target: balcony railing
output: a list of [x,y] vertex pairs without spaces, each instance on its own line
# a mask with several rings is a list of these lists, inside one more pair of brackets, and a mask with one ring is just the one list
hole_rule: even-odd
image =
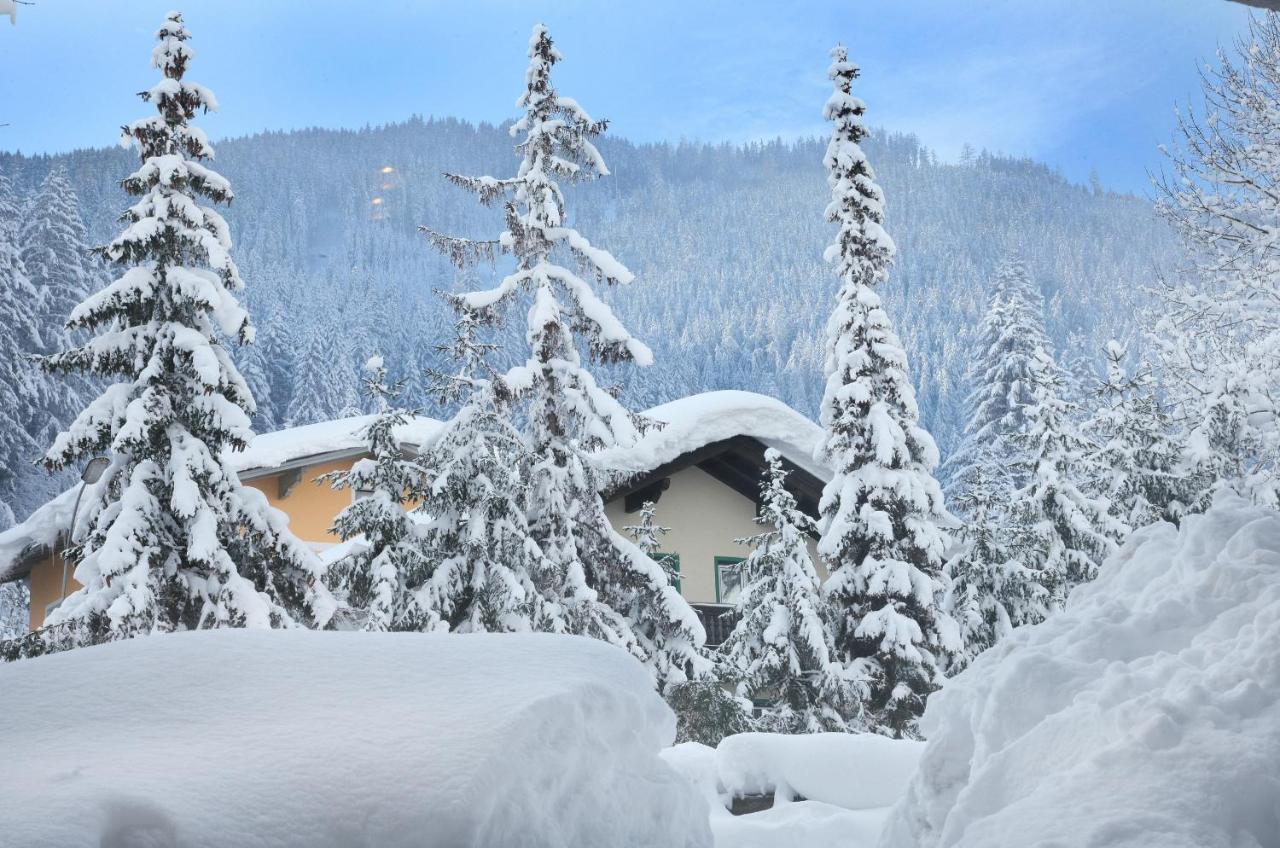
[[739,619],[734,606],[725,604],[695,604],[691,605],[701,622],[706,633],[706,646],[715,647],[723,643],[732,631]]

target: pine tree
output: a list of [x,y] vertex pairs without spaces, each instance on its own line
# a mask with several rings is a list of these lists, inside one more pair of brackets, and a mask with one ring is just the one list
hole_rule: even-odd
[[80,209],[80,204],[64,169],[59,166],[49,172],[28,204],[21,228],[21,253],[24,264],[39,293],[39,318],[41,327],[46,328],[46,345],[52,349],[55,344],[65,344],[71,341],[56,329],[62,327],[73,310],[95,288],[101,275],[99,263],[93,259]]
[[[27,207],[20,231],[21,259],[38,296],[35,306],[36,317],[42,336],[39,352],[46,354],[69,347],[74,341],[63,327],[74,309],[101,281],[100,266],[92,257],[79,207],[79,201],[62,167],[55,167],[45,178]],[[32,433],[42,440],[51,440],[58,431],[69,424],[84,404],[96,393],[84,379],[41,380],[41,401],[33,411]]]
[[1049,594],[1050,609],[1061,609],[1073,587],[1096,578],[1099,564],[1116,549],[1116,544],[1129,530],[1109,513],[1107,501],[1091,498],[1075,480],[1085,475],[1092,446],[1078,433],[1069,403],[1063,399],[1063,378],[1053,360],[1043,350],[1038,353],[1034,371],[1034,403],[1027,411],[1030,425],[1024,440],[1029,466],[1026,475],[1028,483],[1012,495],[1016,510],[1015,523],[1019,537],[1017,554],[1022,563],[1036,572]]
[[181,16],[171,12],[160,29],[152,60],[164,79],[140,96],[157,107],[158,115],[125,126],[122,137],[138,149],[142,165],[122,185],[138,202],[124,213],[125,230],[101,252],[125,272],[74,309],[69,326],[98,334],[83,345],[46,358],[48,368],[116,378],[55,441],[44,461],[55,470],[104,451],[111,461],[100,483],[87,491],[80,511],[87,531],[73,551],[80,588],[54,612],[49,621],[73,632],[72,643],[91,643],[151,632],[226,626],[273,627],[326,623],[333,611],[332,599],[320,582],[321,566],[312,553],[288,533],[286,516],[270,508],[261,492],[241,486],[226,454],[246,446],[254,402],[219,338],[252,341],[254,329],[234,296],[244,286],[230,253],[229,229],[220,214],[199,202],[230,203],[233,194],[227,181],[202,163],[213,155],[203,132],[187,124],[198,111],[217,107],[211,91],[183,79],[191,54]]
[[419,528],[405,505],[412,492],[421,488],[421,470],[415,461],[403,457],[396,431],[408,423],[412,413],[395,405],[401,386],[388,384],[386,366],[381,356],[374,356],[366,365],[365,387],[378,412],[364,430],[369,456],[356,461],[348,471],[332,473],[326,477],[335,489],[350,489],[357,498],[334,519],[333,531],[345,541],[361,538],[364,543],[334,566],[336,588],[344,595],[349,612],[364,631],[424,630],[430,617],[420,606],[413,590],[424,583],[432,567],[424,551]]
[[486,359],[492,346],[478,339],[481,322],[460,298],[447,297],[457,315],[455,340],[441,349],[460,364],[457,374],[433,373],[436,389],[445,404],[462,399],[462,405],[418,460],[429,486],[421,492],[422,545],[435,565],[429,579],[417,591],[429,626],[463,632],[514,632],[540,629],[544,618],[550,615],[535,579],[549,568],[536,541],[531,536],[527,518],[530,458],[522,435],[510,419],[511,392],[502,377],[493,373]]
[[27,632],[29,617],[30,591],[28,583],[22,579],[0,584],[0,642],[21,637]]
[[753,548],[744,565],[744,586],[737,605],[739,620],[722,647],[726,663],[737,679],[739,695],[769,702],[758,722],[763,729],[791,733],[849,730],[851,718],[855,727],[862,693],[838,659],[830,626],[834,616],[823,596],[806,540],[817,532],[813,520],[799,511],[794,497],[784,486],[786,475],[777,449],[766,451],[767,469],[761,492],[761,508],[756,522],[768,530],[737,542]]
[[360,413],[358,373],[352,366],[349,346],[334,331],[318,326],[311,326],[302,331],[292,392],[286,413],[285,426],[293,427],[355,415]]
[[993,456],[1010,465],[1016,465],[1016,444],[1028,428],[1027,409],[1033,402],[1033,379],[1035,351],[1049,348],[1044,328],[1043,300],[1033,284],[1024,262],[1014,253],[1002,260],[994,275],[990,303],[980,326],[977,344],[978,357],[970,369],[969,415],[961,447],[949,458],[945,466],[949,494],[958,500],[968,476]]
[[45,383],[31,357],[43,347],[37,312],[38,294],[31,282],[18,249],[19,237],[18,226],[22,216],[10,180],[0,173],[0,315],[5,316],[0,326],[0,527],[13,524],[14,515],[12,505],[16,503],[32,463],[41,453],[31,434],[38,424],[38,412],[46,395]]
[[612,528],[605,514],[589,450],[633,442],[638,436],[633,418],[617,399],[600,387],[583,363],[575,333],[584,340],[590,359],[606,364],[650,365],[651,350],[628,332],[588,282],[555,258],[565,251],[603,285],[628,285],[634,276],[610,254],[567,225],[565,200],[560,185],[608,175],[608,170],[592,140],[606,129],[606,122],[593,120],[576,101],[558,94],[550,81],[552,68],[561,58],[544,26],[537,25],[530,40],[526,89],[517,102],[526,112],[511,128],[523,160],[516,176],[507,178],[448,176],[454,184],[474,192],[486,205],[503,197],[507,229],[496,242],[474,242],[428,232],[434,243],[460,265],[508,252],[517,268],[493,289],[463,296],[464,305],[492,321],[524,293],[531,302],[527,315],[529,358],[506,375],[505,382],[522,397],[531,457],[529,515],[531,533],[541,549],[547,568],[534,578],[544,602],[538,628],[593,636],[623,647],[648,664],[659,686],[681,681],[704,662],[699,652],[705,638],[700,622],[657,564]]
[[1178,522],[1188,503],[1194,500],[1196,479],[1188,476],[1183,466],[1184,447],[1173,435],[1171,422],[1147,370],[1130,375],[1125,364],[1127,350],[1113,339],[1104,348],[1107,372],[1106,380],[1098,391],[1098,407],[1090,424],[1098,443],[1090,464],[1101,471],[1101,494],[1109,500],[1113,516],[1130,528],[1136,529],[1158,521]]
[[835,87],[824,114],[835,125],[825,159],[832,196],[826,219],[840,226],[836,240],[826,251],[826,259],[837,267],[842,285],[827,329],[826,384],[820,416],[826,436],[820,452],[834,471],[822,497],[820,550],[830,573],[825,589],[836,609],[838,649],[854,676],[871,681],[866,713],[874,729],[898,736],[912,735],[926,696],[941,684],[943,655],[959,649],[954,623],[938,608],[942,556],[949,539],[942,526],[948,519],[940,487],[931,473],[938,460],[933,439],[920,426],[905,353],[874,288],[886,278],[896,247],[883,228],[884,199],[859,143],[865,137],[864,104],[849,93],[859,71],[842,47],[836,47],[829,73]]
[[671,557],[662,553],[661,538],[672,529],[658,524],[656,517],[656,504],[652,501],[645,501],[640,508],[640,524],[627,526],[622,528],[632,539],[640,550],[664,568],[672,585],[678,584],[679,574]]
[[972,473],[956,506],[969,518],[960,535],[958,552],[947,562],[948,589],[944,607],[958,625],[963,650],[955,656],[949,672],[958,672],[979,654],[1007,635],[1014,627],[1043,620],[1047,612],[1047,592],[1035,572],[1023,565],[1017,558],[1008,515],[1012,499],[1011,475],[1003,457],[986,453],[977,456]]

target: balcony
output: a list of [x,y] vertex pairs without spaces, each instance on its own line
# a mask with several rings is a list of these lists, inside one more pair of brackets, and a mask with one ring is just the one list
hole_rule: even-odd
[[734,606],[725,604],[695,603],[691,605],[705,629],[707,647],[717,647],[725,641],[737,623],[738,619]]

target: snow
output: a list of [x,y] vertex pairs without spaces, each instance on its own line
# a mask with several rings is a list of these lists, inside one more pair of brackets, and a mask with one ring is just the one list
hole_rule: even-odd
[[[726,737],[716,750],[697,743],[683,743],[662,752],[662,758],[699,790],[709,805],[711,826],[718,848],[869,848],[875,844],[892,805],[902,796],[923,749],[923,743],[890,739],[879,735],[834,733],[791,735],[748,733]],[[776,791],[781,786],[784,795],[771,809],[734,817],[727,808],[732,797]],[[788,788],[809,800],[789,802],[786,797]]]
[[924,748],[923,743],[889,738],[876,734],[823,733],[794,735],[763,733],[746,733],[727,737],[717,749],[717,772],[720,784],[737,795],[782,792],[852,810],[872,809],[892,806],[903,794]]
[[600,468],[625,475],[644,473],[709,444],[737,436],[748,436],[779,450],[786,459],[822,480],[830,478],[830,470],[813,460],[814,450],[821,443],[822,433],[817,424],[777,399],[747,391],[725,390],[696,394],[654,407],[642,415],[666,425],[643,434],[636,444],[598,452],[593,459]]
[[646,671],[622,652],[594,640],[550,635],[450,635],[221,630],[144,637],[0,666],[0,798],[0,830],[6,844],[28,846],[284,846],[627,845],[710,846],[706,803],[657,755],[674,737],[676,719],[654,692]]
[[1207,514],[1187,518],[1180,529],[1161,522],[1138,531],[1102,565],[1097,579],[1074,590],[1063,610],[1042,624],[1017,629],[931,698],[921,723],[927,742],[918,774],[887,825],[881,848],[1012,845],[1202,848],[1209,846],[1275,846],[1280,829],[1280,660],[1280,513],[1251,506],[1233,495],[1221,495]]
[[[246,450],[232,455],[233,466],[241,472],[259,469],[272,469],[293,461],[316,455],[350,450],[355,451],[365,448],[368,442],[363,430],[378,416],[363,415],[306,425],[255,436]],[[395,433],[405,446],[419,447],[428,442],[438,433],[443,424],[439,420],[417,415]]]

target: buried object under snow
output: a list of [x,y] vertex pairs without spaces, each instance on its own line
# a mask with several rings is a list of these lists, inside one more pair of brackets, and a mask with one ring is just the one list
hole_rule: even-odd
[[27,848],[142,845],[172,848],[299,846],[438,846],[711,845],[705,801],[657,755],[674,738],[675,722],[641,665],[616,648],[586,638],[525,634],[442,634],[224,630],[150,636],[0,666],[0,843]]

